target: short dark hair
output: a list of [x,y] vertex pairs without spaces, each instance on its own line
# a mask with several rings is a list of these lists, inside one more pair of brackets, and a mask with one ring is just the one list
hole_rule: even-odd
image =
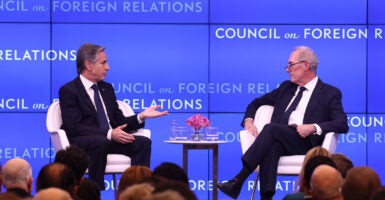
[[169,180],[179,181],[185,183],[185,184],[189,184],[187,175],[183,168],[182,168],[178,165],[174,163],[168,162],[164,162],[159,165],[153,170],[153,175],[160,176],[165,178]]
[[330,155],[333,161],[334,161],[343,178],[347,178],[346,177],[348,170],[349,170],[354,167],[354,165],[352,161],[346,156],[342,154],[338,153]]
[[76,63],[77,69],[77,73],[80,74],[82,73],[85,68],[85,62],[87,61],[96,62],[97,55],[100,51],[101,52],[105,51],[105,47],[100,46],[95,44],[87,43],[85,43],[78,49],[77,54]]
[[196,195],[192,192],[188,185],[187,185],[180,181],[171,180],[167,180],[167,181],[163,183],[156,186],[154,192],[153,190],[153,194],[154,194],[170,190],[176,191],[178,193],[182,196],[187,200],[197,200],[197,199]]
[[85,200],[100,200],[101,198],[100,188],[98,184],[91,179],[87,178],[84,178],[79,185],[77,193],[77,195],[80,199]]
[[73,170],[78,181],[83,177],[90,163],[90,159],[86,153],[83,150],[76,146],[71,145],[65,149],[59,150],[56,154],[54,162],[61,163],[67,166]]

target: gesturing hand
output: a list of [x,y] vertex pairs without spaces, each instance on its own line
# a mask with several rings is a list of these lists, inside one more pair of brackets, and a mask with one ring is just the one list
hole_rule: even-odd
[[161,112],[156,110],[162,107],[159,105],[155,105],[157,106],[152,106],[146,109],[140,113],[139,114],[140,119],[144,120],[148,118],[153,118],[163,116],[168,114],[168,111],[163,111]]
[[135,140],[134,136],[122,130],[127,127],[127,124],[125,124],[120,126],[119,126],[112,130],[111,135],[112,140],[113,140],[120,143],[125,144],[131,143]]

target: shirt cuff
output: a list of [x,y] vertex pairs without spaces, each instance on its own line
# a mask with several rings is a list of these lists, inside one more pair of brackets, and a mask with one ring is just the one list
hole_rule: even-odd
[[137,114],[137,119],[139,124],[141,124],[145,121],[143,120],[138,116],[141,114]]
[[315,124],[313,124],[316,129],[316,132],[313,134],[321,135],[322,134],[322,130],[319,125]]
[[107,139],[110,140],[111,140],[112,130],[113,129],[109,129],[107,135]]

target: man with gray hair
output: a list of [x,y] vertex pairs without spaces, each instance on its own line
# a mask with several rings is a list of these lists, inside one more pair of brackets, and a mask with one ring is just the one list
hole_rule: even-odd
[[30,165],[26,160],[19,158],[14,158],[6,162],[3,168],[3,184],[6,189],[7,194],[8,193],[13,193],[22,198],[32,197],[31,193],[32,191],[32,185],[33,181],[32,174],[32,169]]
[[[280,157],[286,155],[304,155],[313,147],[321,145],[327,132],[346,133],[348,130],[347,117],[342,105],[342,94],[339,89],[322,81],[317,75],[318,59],[315,53],[311,48],[304,46],[295,47],[290,55],[287,64],[284,69],[288,74],[290,79],[281,83],[278,88],[260,97],[253,100],[247,107],[241,125],[251,134],[256,138],[254,142],[241,158],[242,164],[242,168],[235,177],[227,182],[219,183],[218,187],[223,193],[235,199],[240,194],[243,184],[252,172],[259,166],[260,188],[260,195],[262,200],[271,200],[276,191],[277,168]],[[263,105],[272,105],[274,109],[270,123],[265,125],[263,129],[259,133],[253,122],[260,119],[254,119],[257,109]]]

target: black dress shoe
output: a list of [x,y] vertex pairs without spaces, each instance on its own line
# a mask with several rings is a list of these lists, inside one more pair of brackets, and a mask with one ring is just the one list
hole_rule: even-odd
[[242,183],[236,178],[232,179],[227,182],[217,184],[217,186],[222,192],[231,197],[234,199],[236,199],[239,195],[242,187]]

